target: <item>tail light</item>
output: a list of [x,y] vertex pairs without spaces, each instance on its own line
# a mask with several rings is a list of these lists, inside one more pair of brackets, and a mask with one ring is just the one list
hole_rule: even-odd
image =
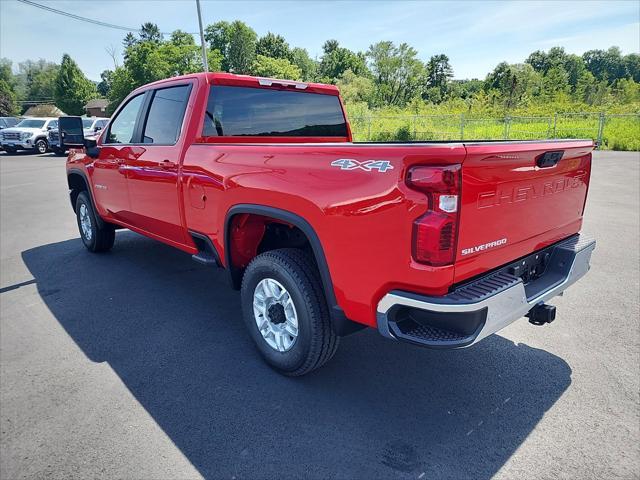
[[412,253],[415,260],[419,262],[434,266],[448,265],[454,263],[456,248],[459,211],[461,165],[447,165],[445,166],[421,166],[412,168],[408,174],[407,183],[410,188],[425,193],[428,199],[428,212],[413,222],[413,238]]

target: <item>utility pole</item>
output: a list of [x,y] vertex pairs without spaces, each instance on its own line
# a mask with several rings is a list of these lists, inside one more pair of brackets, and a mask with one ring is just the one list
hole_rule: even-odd
[[205,73],[209,71],[207,56],[206,49],[206,45],[203,30],[201,11],[200,4],[200,0],[196,0],[197,11],[198,15],[199,29],[201,42],[202,52],[202,57],[204,69]]

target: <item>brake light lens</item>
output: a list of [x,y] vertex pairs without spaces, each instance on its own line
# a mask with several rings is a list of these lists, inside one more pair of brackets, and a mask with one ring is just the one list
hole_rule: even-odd
[[407,182],[409,187],[425,194],[428,199],[428,212],[414,221],[413,226],[413,238],[412,253],[415,260],[422,263],[434,266],[451,265],[455,259],[459,213],[459,203],[461,179],[461,165],[447,165],[445,166],[421,166],[412,168],[408,173]]

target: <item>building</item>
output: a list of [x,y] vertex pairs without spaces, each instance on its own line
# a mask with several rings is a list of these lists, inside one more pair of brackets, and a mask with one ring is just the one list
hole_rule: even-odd
[[23,116],[28,117],[56,117],[65,116],[66,114],[61,110],[54,105],[50,104],[42,104],[36,105],[30,107],[24,112]]
[[87,116],[94,117],[106,117],[106,110],[109,103],[108,99],[92,99],[84,106]]

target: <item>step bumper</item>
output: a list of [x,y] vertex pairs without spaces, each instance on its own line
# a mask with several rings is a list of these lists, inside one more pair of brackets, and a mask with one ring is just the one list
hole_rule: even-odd
[[[523,317],[534,307],[559,295],[586,274],[590,267],[590,258],[596,244],[594,240],[578,234],[520,260],[504,266],[489,274],[457,288],[447,295],[439,297],[430,297],[409,292],[395,290],[387,293],[377,305],[377,323],[379,332],[385,337],[433,348],[460,348],[472,345]],[[512,273],[523,260],[528,260],[537,255],[544,255],[546,259],[543,273],[527,283]]]

